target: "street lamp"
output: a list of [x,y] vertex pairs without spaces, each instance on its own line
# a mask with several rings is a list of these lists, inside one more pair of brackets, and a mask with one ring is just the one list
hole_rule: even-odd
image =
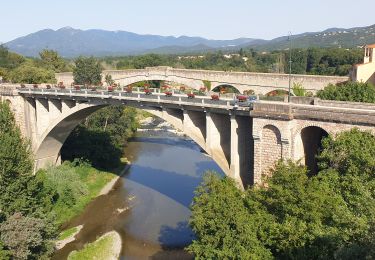
[[290,30],[288,34],[289,48],[289,79],[288,96],[288,102],[290,102],[291,94],[291,68],[292,64],[291,51],[292,44],[291,43],[291,35],[292,37]]

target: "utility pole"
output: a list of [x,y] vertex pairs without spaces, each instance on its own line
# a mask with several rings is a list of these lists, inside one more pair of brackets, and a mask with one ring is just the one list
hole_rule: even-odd
[[292,64],[291,49],[292,46],[291,41],[291,35],[292,37],[290,30],[288,34],[289,48],[289,79],[288,96],[288,101],[290,104],[291,94],[291,69]]

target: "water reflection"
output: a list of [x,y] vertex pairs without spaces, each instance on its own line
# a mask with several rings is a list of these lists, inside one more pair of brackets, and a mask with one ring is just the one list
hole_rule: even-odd
[[110,230],[116,230],[121,235],[123,242],[123,247],[121,259],[192,259],[182,248],[190,243],[193,238],[193,233],[188,225],[188,221],[190,214],[189,206],[192,200],[196,186],[201,182],[203,174],[206,170],[213,170],[222,173],[220,169],[210,158],[203,154],[198,146],[190,140],[180,137],[141,136],[130,140],[125,152],[132,164],[131,168],[126,175],[122,177],[113,190],[107,195],[99,197],[89,205],[83,214],[70,222],[67,226],[85,225],[75,241],[69,244],[55,255],[54,259],[64,259],[70,251],[82,248],[84,243],[94,241],[96,237]]

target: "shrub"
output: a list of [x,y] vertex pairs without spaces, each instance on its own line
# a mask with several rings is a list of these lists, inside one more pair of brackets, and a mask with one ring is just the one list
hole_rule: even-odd
[[336,85],[330,84],[322,90],[317,91],[317,96],[322,99],[329,100],[350,101],[354,102],[358,102],[375,103],[375,86],[369,83],[355,82],[348,82],[341,85]]

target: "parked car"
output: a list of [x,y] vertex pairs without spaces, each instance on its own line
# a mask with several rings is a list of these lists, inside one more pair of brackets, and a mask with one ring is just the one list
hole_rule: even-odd
[[230,105],[235,106],[245,107],[249,107],[252,106],[253,103],[257,101],[257,96],[253,95],[249,96],[241,95],[237,95],[234,100],[230,101]]

